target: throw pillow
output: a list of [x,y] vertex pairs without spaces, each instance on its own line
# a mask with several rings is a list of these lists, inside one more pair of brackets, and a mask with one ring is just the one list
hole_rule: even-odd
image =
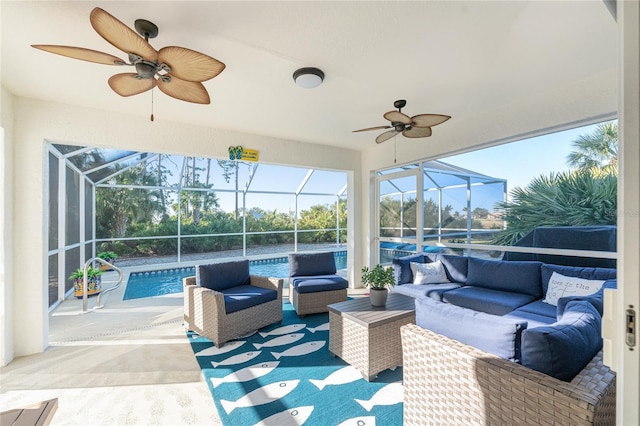
[[543,302],[556,306],[557,306],[559,298],[570,296],[586,296],[591,295],[599,291],[605,281],[603,280],[590,280],[574,277],[568,277],[555,272],[554,271],[549,280],[547,292]]
[[410,265],[414,277],[413,284],[428,284],[449,283],[444,267],[441,261],[438,261],[430,263],[421,263],[411,262]]

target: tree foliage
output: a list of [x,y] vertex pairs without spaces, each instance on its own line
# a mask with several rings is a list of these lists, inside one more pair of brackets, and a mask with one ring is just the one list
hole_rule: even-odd
[[618,127],[617,122],[606,122],[598,125],[594,131],[589,134],[579,135],[577,139],[572,142],[573,151],[567,157],[567,164],[571,167],[580,170],[600,169],[617,170],[618,134]]

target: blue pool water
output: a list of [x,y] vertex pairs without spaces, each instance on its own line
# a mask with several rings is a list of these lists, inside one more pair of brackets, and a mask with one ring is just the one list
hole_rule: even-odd
[[[130,274],[124,295],[123,300],[142,298],[182,292],[182,282],[183,278],[195,275],[195,267],[185,267],[181,268],[166,269],[144,272],[134,272]],[[287,278],[289,275],[288,257],[257,260],[250,261],[250,274],[257,275],[280,278]],[[335,252],[336,266],[337,269],[346,269],[347,259],[346,252]]]

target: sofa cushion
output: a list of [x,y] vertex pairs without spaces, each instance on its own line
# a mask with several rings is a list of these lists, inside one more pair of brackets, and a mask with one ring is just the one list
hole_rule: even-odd
[[336,269],[335,258],[333,252],[325,252],[321,253],[290,253],[288,257],[289,267],[289,277],[303,276],[324,275],[336,274]]
[[455,305],[495,315],[503,315],[512,311],[517,308],[533,301],[535,297],[530,295],[519,293],[496,290],[481,287],[465,286],[460,288],[448,291],[443,294],[443,301]]
[[450,281],[465,284],[467,283],[468,267],[468,263],[469,257],[463,256],[444,254],[437,254],[434,260],[440,260],[444,266]]
[[575,277],[568,277],[555,272],[553,272],[549,280],[547,290],[543,302],[544,302],[557,307],[558,299],[564,297],[571,297],[588,296],[596,294],[604,284],[605,280],[592,280]]
[[224,262],[205,265],[196,265],[196,285],[218,291],[238,286],[249,285],[250,281],[249,260],[245,260]]
[[332,275],[304,276],[290,278],[290,287],[295,288],[298,294],[347,289],[348,287],[348,281],[344,278],[334,274]]
[[507,261],[487,260],[475,258],[469,258],[469,263],[467,285],[530,295],[537,299],[542,298],[541,273],[541,262],[527,261]]
[[394,286],[389,290],[393,293],[402,294],[414,298],[429,297],[435,300],[442,301],[442,297],[444,293],[450,290],[455,289],[460,287],[460,284],[452,283],[446,284],[426,284],[422,285],[408,284]]
[[526,321],[492,315],[439,302],[429,298],[416,299],[416,324],[421,327],[446,336],[509,360],[516,361],[520,359],[521,332],[528,326]]
[[225,311],[227,314],[241,310],[277,299],[277,291],[250,285],[243,285],[222,290],[221,292],[224,296],[225,306]]
[[570,381],[583,369],[602,347],[601,330],[601,319],[596,309],[589,302],[573,300],[567,303],[565,310],[560,320],[551,325],[526,329],[522,335],[522,365],[565,381]]
[[396,278],[396,284],[413,283],[413,274],[410,267],[411,262],[421,263],[425,263],[425,256],[420,253],[392,259],[392,265],[394,269],[394,273]]
[[591,280],[611,280],[616,279],[617,275],[616,269],[609,268],[589,267],[566,266],[550,264],[543,264],[541,267],[541,278],[543,291],[543,295],[547,293],[549,280],[554,271],[564,276],[581,278]]
[[517,309],[513,311],[503,316],[503,317],[517,319],[527,321],[528,325],[527,328],[531,328],[549,325],[555,323],[556,319],[537,313],[533,312],[524,311]]
[[537,300],[522,306],[516,309],[518,311],[533,313],[539,315],[548,317],[552,321],[550,322],[555,322],[557,319],[557,308],[553,306],[543,302],[541,300]]
[[432,284],[449,283],[443,264],[439,260],[434,262],[426,263],[421,263],[411,262],[410,267],[412,271],[413,277],[412,283],[417,285],[424,284]]

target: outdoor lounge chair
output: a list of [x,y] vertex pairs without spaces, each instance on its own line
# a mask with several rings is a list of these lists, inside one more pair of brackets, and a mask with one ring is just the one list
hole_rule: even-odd
[[348,281],[337,274],[334,252],[324,252],[322,253],[295,253],[289,254],[290,279],[289,284],[289,298],[296,312],[300,316],[313,313],[328,312],[327,305],[347,300]]
[[228,341],[248,334],[273,323],[282,321],[282,302],[283,278],[270,278],[249,274],[249,260],[244,260],[196,266],[196,275],[183,279],[184,295],[184,320],[187,328],[212,341],[219,348]]

